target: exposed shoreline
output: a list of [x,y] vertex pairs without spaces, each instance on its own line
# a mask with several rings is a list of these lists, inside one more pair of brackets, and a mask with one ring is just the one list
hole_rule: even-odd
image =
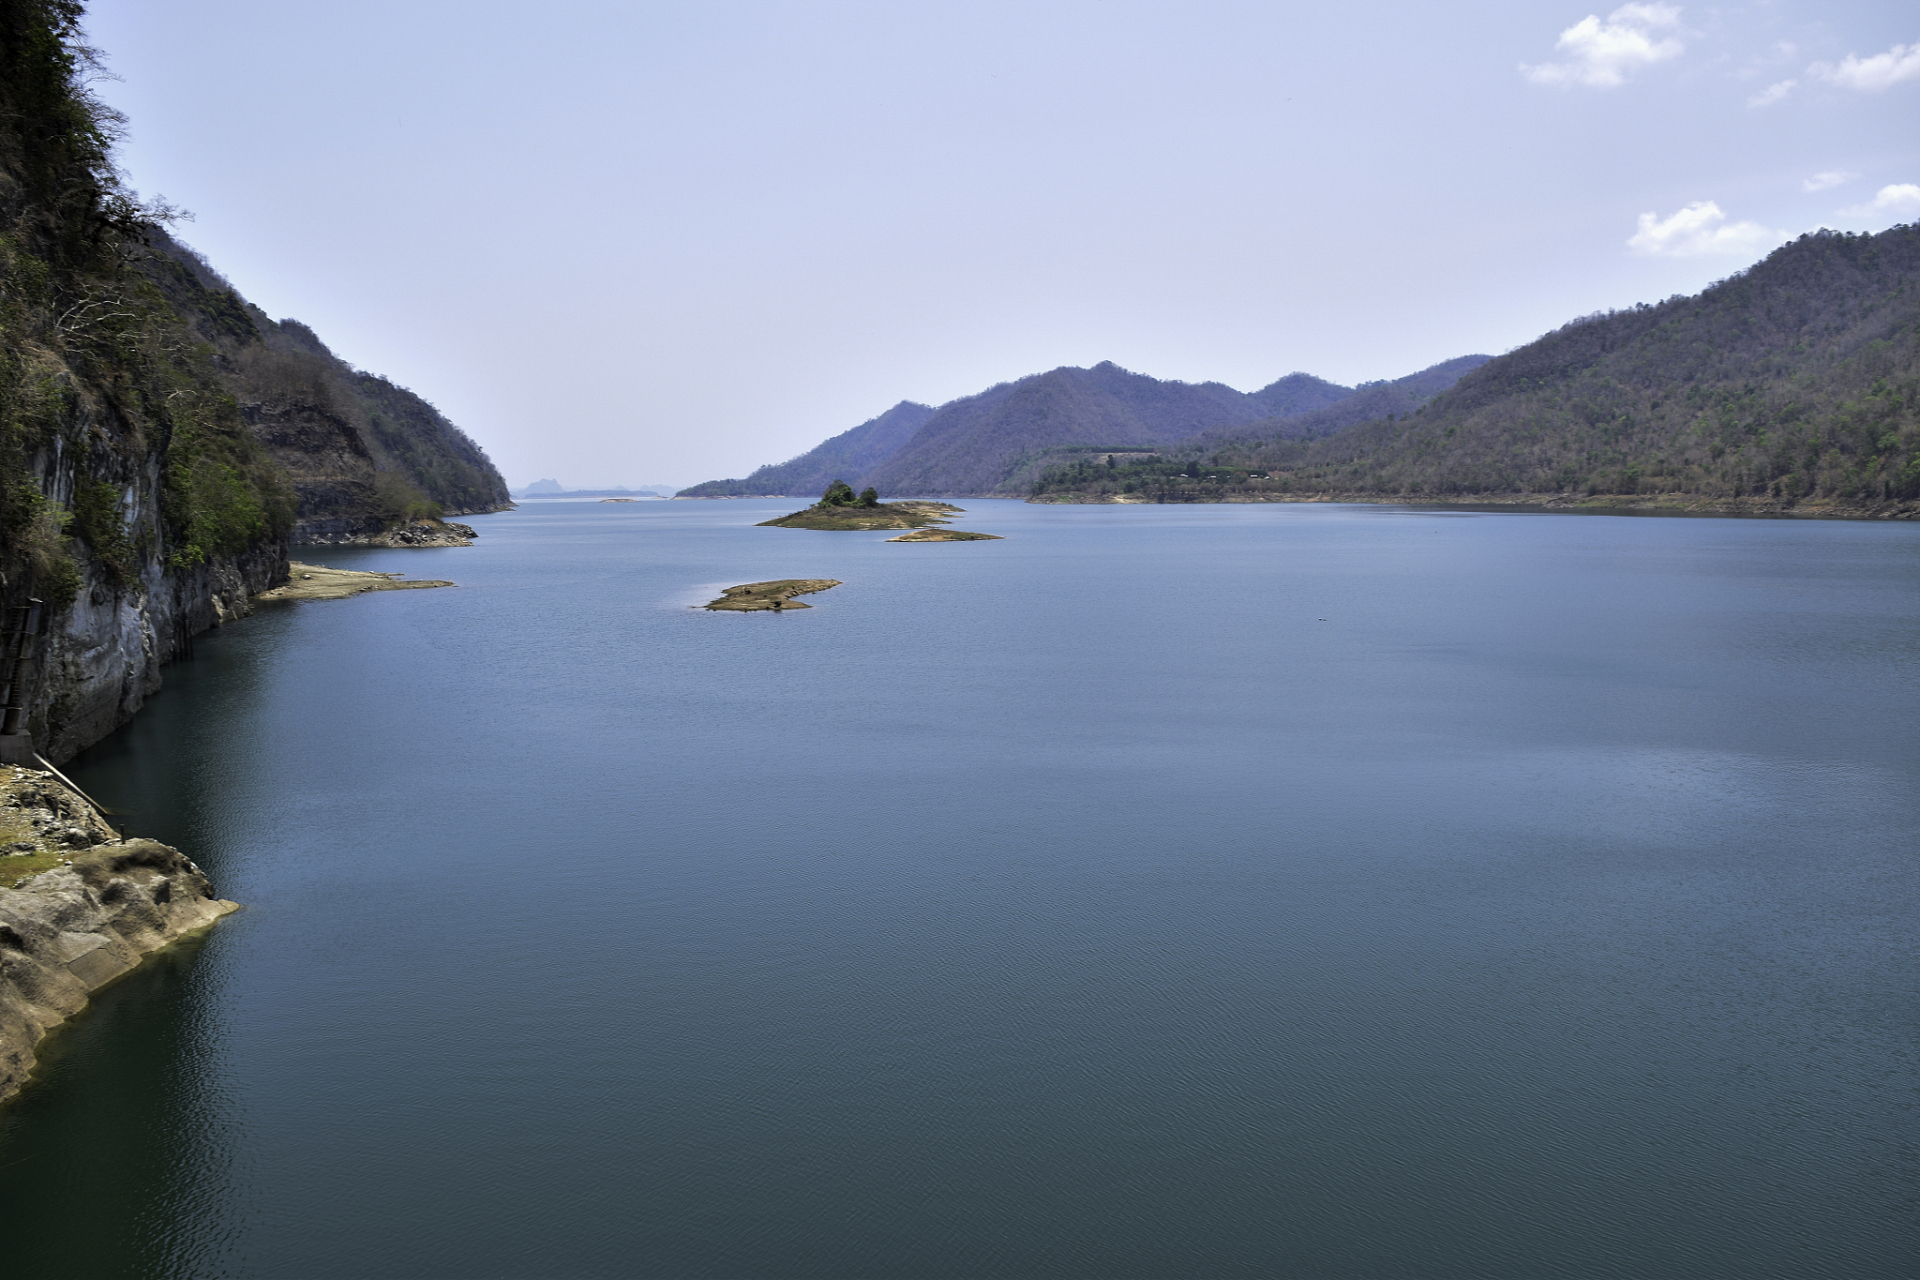
[[294,561],[289,563],[289,576],[287,582],[254,595],[254,601],[339,599],[374,591],[421,589],[455,586],[448,580],[404,580],[396,573],[344,570]]

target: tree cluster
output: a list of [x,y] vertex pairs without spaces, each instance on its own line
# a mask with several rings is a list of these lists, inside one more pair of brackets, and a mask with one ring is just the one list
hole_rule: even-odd
[[849,484],[837,479],[829,484],[816,506],[827,508],[870,508],[879,506],[879,496],[875,488],[869,487],[857,494]]

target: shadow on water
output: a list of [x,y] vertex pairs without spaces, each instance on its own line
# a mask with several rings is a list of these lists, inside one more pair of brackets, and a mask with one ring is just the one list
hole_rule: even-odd
[[194,656],[163,668],[163,687],[128,724],[73,759],[66,769],[96,800],[124,818],[128,834],[154,839],[187,851],[221,888],[223,851],[217,814],[230,800],[221,762],[235,744],[255,743],[266,690],[285,630],[297,621],[292,610],[283,606],[264,610],[240,624],[199,637]]
[[[5,1246],[8,1274],[38,1277],[107,1277],[181,1274],[180,1228],[197,1220],[190,1202],[233,1177],[232,1156],[224,1139],[237,1119],[215,1099],[221,1088],[218,1044],[222,999],[218,939],[204,935],[183,940],[95,996],[86,1014],[54,1031],[41,1045],[35,1079],[0,1114],[0,1214],[9,1224]],[[85,1230],[20,1231],[25,1222],[75,1222],[75,1206],[85,1206]]]
[[[222,1101],[221,1035],[226,1001],[222,951],[243,917],[231,917],[216,929],[180,940],[92,998],[84,1014],[53,1031],[38,1047],[35,1075],[21,1095],[0,1110],[0,1216],[8,1223],[73,1221],[74,1206],[86,1205],[86,1230],[6,1231],[7,1270],[22,1277],[203,1275],[210,1241],[197,1237],[197,1202],[229,1183],[236,1173],[227,1139],[238,1120],[230,1100]],[[235,630],[201,636],[192,655],[163,669],[164,686],[135,720],[64,766],[97,800],[121,816],[128,832],[188,850],[223,892],[218,824],[207,820],[222,805],[222,780],[203,750],[211,740],[244,733],[257,708],[262,665],[271,658],[276,620],[268,615]]]

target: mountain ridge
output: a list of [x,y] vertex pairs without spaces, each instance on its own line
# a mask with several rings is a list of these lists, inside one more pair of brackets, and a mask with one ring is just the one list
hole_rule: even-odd
[[1123,466],[1101,474],[1060,468],[1036,482],[1033,497],[1047,501],[1510,500],[1764,511],[1821,510],[1844,514],[1920,516],[1920,225],[1901,225],[1873,235],[1825,231],[1806,234],[1698,294],[1577,319],[1473,370],[1410,414],[1392,412],[1316,439],[1209,440],[1185,456]]
[[677,492],[677,497],[815,496],[834,480],[863,475],[893,455],[936,412],[932,407],[904,399],[880,415],[842,433],[785,462],[760,467],[744,479],[706,482]]
[[1179,443],[1211,428],[1303,414],[1326,408],[1355,393],[1350,389],[1298,371],[1247,394],[1220,383],[1165,381],[1129,371],[1108,360],[1090,368],[1066,366],[1002,383],[933,408],[909,401],[784,463],[760,468],[745,480],[711,481],[679,491],[678,497],[813,495],[835,479],[893,494],[914,493],[959,496],[1009,492],[1027,483],[1030,471],[1054,450],[1098,446],[1156,448]]

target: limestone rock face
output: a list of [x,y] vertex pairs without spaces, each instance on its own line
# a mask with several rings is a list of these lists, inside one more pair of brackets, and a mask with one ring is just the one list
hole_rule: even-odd
[[39,669],[27,725],[40,752],[58,764],[124,724],[161,685],[160,667],[183,652],[194,635],[251,614],[251,598],[287,576],[286,542],[275,540],[242,554],[183,569],[168,569],[155,558],[144,564],[137,580],[114,586],[89,561],[83,562],[84,585],[80,594],[40,640]]
[[136,967],[144,956],[237,910],[237,904],[217,899],[208,878],[181,852],[151,841],[137,840],[94,847],[74,854],[69,864],[29,878],[14,888],[0,888],[0,1100],[18,1091],[35,1065],[34,1048],[49,1029],[84,1009],[90,994]]

